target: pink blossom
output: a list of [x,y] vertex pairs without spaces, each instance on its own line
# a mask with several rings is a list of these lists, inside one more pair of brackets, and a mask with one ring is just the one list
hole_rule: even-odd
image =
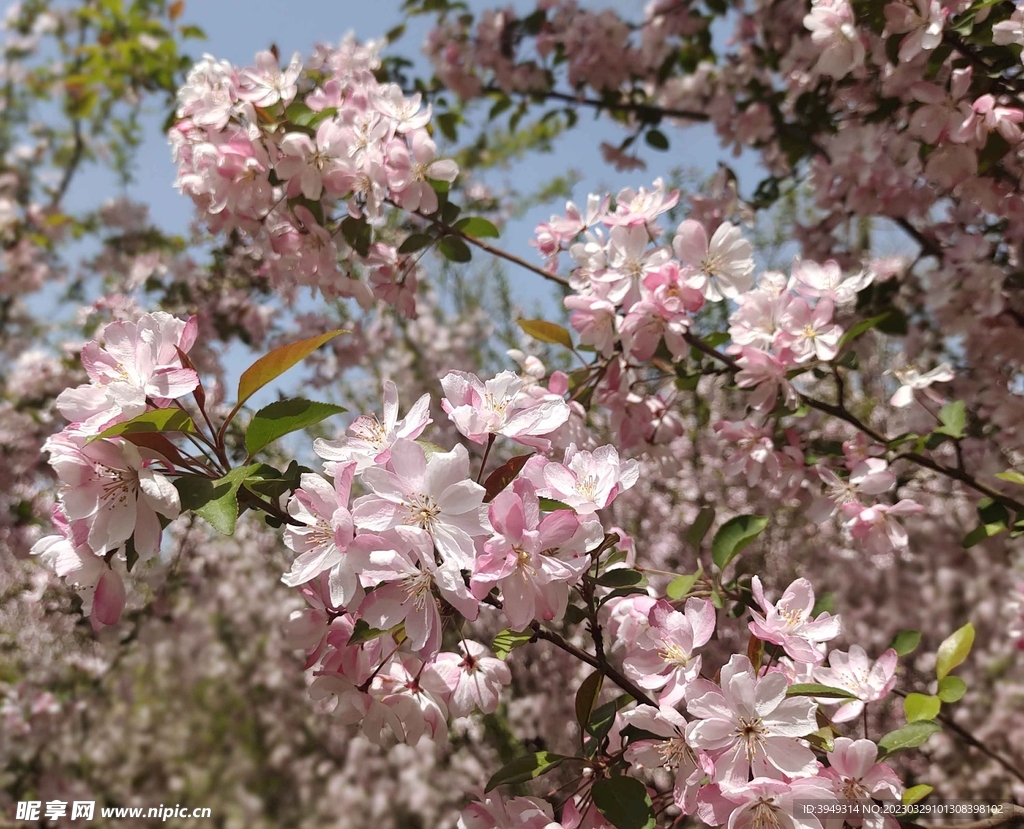
[[606,507],[622,492],[632,487],[639,479],[639,463],[635,460],[620,460],[616,447],[608,445],[600,447],[593,451],[578,450],[574,442],[567,448],[562,464],[550,462],[543,466],[543,476],[537,490],[540,494],[563,502],[581,514],[589,514]]
[[87,443],[84,439],[61,433],[50,438],[43,448],[51,454],[50,463],[63,484],[62,493],[66,515],[70,521],[84,520],[89,527],[88,544],[99,555],[119,549],[132,537],[138,554],[144,561],[157,553],[162,530],[158,516],[175,519],[181,510],[178,492],[166,477],[152,468],[135,446],[122,440],[100,440]]
[[464,654],[442,653],[437,656],[434,665],[440,676],[444,678],[451,692],[448,702],[449,711],[454,716],[468,716],[475,708],[486,714],[495,712],[499,704],[502,688],[511,684],[511,672],[506,662],[494,657],[491,651],[478,642],[462,639],[458,645]]
[[430,182],[435,181],[453,182],[458,177],[458,166],[453,160],[436,160],[436,145],[423,128],[412,132],[411,149],[402,142],[392,142],[388,147],[388,162],[392,172],[390,179],[395,201],[408,210],[420,212],[427,215],[435,213],[438,208],[438,196]]
[[632,726],[662,739],[643,738],[630,740],[625,752],[625,759],[636,768],[665,769],[673,774],[673,802],[685,814],[693,814],[697,807],[697,794],[704,776],[713,773],[713,766],[705,756],[699,757],[686,741],[686,719],[672,707],[665,705],[657,708],[647,705],[639,705],[634,709],[621,714],[622,727]]
[[365,563],[355,550],[348,550],[355,536],[353,519],[348,507],[351,486],[355,470],[355,463],[338,464],[332,486],[319,475],[305,473],[301,475],[300,484],[288,504],[288,512],[300,525],[289,524],[285,530],[284,540],[287,547],[297,554],[288,573],[282,577],[282,583],[294,587],[305,583],[328,571],[331,600],[335,606],[345,607],[362,595],[358,580],[359,568]]
[[793,279],[793,290],[805,297],[828,301],[836,305],[846,305],[856,300],[857,294],[869,286],[875,278],[873,272],[866,270],[844,279],[840,266],[832,259],[821,264],[808,260],[795,262],[792,269]]
[[700,674],[701,658],[695,651],[710,640],[715,628],[716,612],[710,601],[690,597],[682,612],[674,610],[666,600],[660,600],[650,609],[648,629],[636,640],[634,648],[622,663],[626,674],[644,689],[658,690],[658,703],[664,706],[674,706],[683,700],[687,686]]
[[[830,766],[822,771],[822,776],[833,782],[834,789],[840,803],[860,808],[849,809],[844,821],[851,826],[863,826],[872,829],[895,828],[898,824],[895,819],[874,808],[865,810],[864,806],[873,806],[876,800],[900,802],[903,792],[903,784],[893,770],[885,763],[876,763],[878,748],[872,741],[865,739],[854,740],[844,737],[837,737],[829,757]],[[843,820],[826,821],[826,825],[838,827]]]
[[733,788],[745,784],[751,771],[757,777],[806,777],[815,774],[817,767],[813,752],[797,739],[817,730],[814,701],[798,697],[786,698],[788,683],[781,673],[771,673],[758,678],[747,656],[733,655],[721,671],[721,688],[698,678],[687,690],[687,711],[697,719],[689,723],[686,730],[687,741],[692,747],[711,753],[715,764],[714,781]]
[[238,97],[262,108],[270,107],[279,102],[286,106],[294,99],[297,90],[296,83],[301,71],[301,58],[298,52],[294,55],[288,67],[282,71],[277,57],[270,51],[258,52],[255,58],[255,66],[241,70],[239,74],[239,86]]
[[742,238],[740,230],[729,222],[724,222],[716,229],[709,242],[704,227],[694,220],[688,220],[680,224],[673,242],[673,249],[683,263],[696,269],[692,284],[703,293],[707,301],[718,301],[724,298],[733,299],[751,288],[754,265],[751,244]]
[[386,464],[390,458],[390,449],[398,439],[415,440],[432,421],[429,415],[430,397],[426,394],[421,396],[402,419],[398,419],[398,390],[394,382],[388,379],[384,384],[383,423],[374,415],[360,415],[348,428],[349,437],[333,441],[317,438],[313,445],[314,451],[328,462],[324,468],[332,476],[337,465],[349,462],[356,462],[356,471],[360,472],[370,466]]
[[550,396],[539,400],[525,393],[523,379],[513,372],[505,370],[484,383],[474,374],[453,370],[440,380],[445,396],[441,405],[460,433],[476,443],[484,443],[495,435],[502,435],[523,444],[541,449],[549,449],[551,444],[544,437],[559,429],[569,418],[569,407],[564,401]]
[[368,553],[368,559],[359,570],[359,575],[365,585],[376,585],[360,604],[357,616],[376,630],[388,630],[404,622],[410,648],[424,658],[430,658],[440,650],[442,627],[440,607],[434,589],[450,605],[471,621],[477,618],[480,607],[467,588],[457,564],[449,560],[439,565],[435,564],[433,544],[428,534],[417,527],[399,526],[379,536],[360,535],[361,550]]
[[342,177],[350,172],[348,148],[344,140],[344,132],[341,126],[333,120],[327,119],[318,126],[315,138],[302,133],[289,133],[281,139],[280,153],[275,169],[281,179],[289,182],[288,193],[292,198],[300,194],[317,202],[325,189],[334,196],[344,194]]
[[847,722],[853,720],[861,714],[865,703],[877,701],[888,695],[895,686],[896,679],[897,655],[895,649],[887,649],[873,664],[860,645],[852,645],[847,653],[832,649],[828,657],[829,667],[819,666],[814,669],[815,681],[848,691],[856,696],[856,700],[842,701],[832,717],[833,722]]
[[554,820],[550,805],[538,798],[526,797],[516,797],[506,801],[496,792],[485,794],[483,802],[475,802],[463,809],[457,825],[457,829],[550,829],[560,827]]
[[593,346],[600,354],[606,357],[612,355],[617,337],[617,320],[615,304],[605,299],[595,296],[568,295],[564,301],[565,306],[570,312],[570,326],[580,334],[580,344]]
[[110,417],[132,418],[145,412],[148,401],[166,405],[172,400],[191,393],[200,383],[195,371],[183,367],[178,351],[188,352],[195,341],[198,323],[195,317],[183,322],[162,311],[142,316],[137,322],[114,322],[104,327],[82,351],[81,359],[93,385],[66,390],[58,397],[58,408],[73,422],[83,422],[84,431],[96,434]]
[[398,439],[393,443],[387,467],[372,467],[364,471],[362,480],[371,493],[356,500],[353,506],[353,515],[356,527],[376,533],[401,525],[419,526],[431,535],[441,556],[464,568],[471,568],[475,553],[473,538],[490,532],[483,500],[484,488],[470,479],[468,453],[464,446],[458,444],[451,452],[434,452],[428,460],[422,446],[407,439]]
[[708,787],[711,791],[702,792],[703,797],[699,815],[702,820],[713,825],[721,825],[728,829],[763,829],[768,826],[777,829],[821,829],[821,823],[813,811],[807,812],[801,805],[805,803],[818,804],[826,807],[836,801],[830,779],[803,777],[786,782],[768,777],[757,777],[734,787]]
[[765,598],[760,578],[754,575],[752,582],[753,595],[764,615],[752,609],[751,614],[754,620],[748,624],[751,633],[763,641],[782,646],[789,656],[798,661],[818,664],[824,657],[818,645],[836,638],[842,630],[839,616],[833,617],[826,611],[813,618],[812,613],[815,601],[814,592],[810,582],[802,578],[792,582],[775,605],[770,603]]
[[863,542],[869,551],[879,554],[906,549],[908,545],[908,536],[905,528],[897,519],[902,517],[924,513],[924,507],[909,499],[902,499],[894,505],[878,504],[866,506],[853,502],[848,502],[841,507],[841,512],[847,519],[845,525],[849,530],[853,538]]
[[521,478],[514,482],[512,489],[499,493],[489,505],[488,515],[495,534],[483,544],[483,553],[474,561],[471,585],[475,597],[482,600],[496,584],[500,588],[504,612],[515,630],[525,629],[532,620],[557,621],[563,617],[567,604],[569,589],[590,565],[590,557],[585,553],[596,546],[604,536],[600,524],[593,520],[582,521],[570,510],[557,510],[541,519],[536,490],[528,480]]
[[884,12],[888,31],[894,33],[908,33],[900,42],[898,56],[901,63],[910,62],[923,51],[931,51],[941,43],[944,23],[947,12],[938,0],[913,0],[909,3],[893,2],[885,5]]
[[805,300],[798,298],[789,304],[781,320],[786,345],[791,349],[798,363],[806,362],[816,358],[822,361],[829,361],[835,358],[838,352],[838,344],[843,332],[840,326],[832,323],[833,306],[830,300],[820,300],[813,309]]
[[737,362],[741,369],[736,375],[736,383],[739,388],[755,388],[750,398],[750,405],[759,412],[770,412],[775,406],[781,391],[783,404],[792,410],[798,406],[799,396],[787,377],[788,366],[771,354],[749,347],[744,347]]
[[814,0],[810,13],[803,18],[803,24],[811,33],[811,40],[819,50],[820,54],[815,66],[816,70],[835,79],[841,79],[864,64],[865,48],[850,5],[846,0]]

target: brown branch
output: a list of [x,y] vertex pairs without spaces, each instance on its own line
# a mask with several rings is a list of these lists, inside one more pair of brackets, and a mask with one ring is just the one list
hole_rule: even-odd
[[658,707],[657,703],[653,700],[641,689],[605,660],[600,659],[564,639],[560,634],[542,627],[539,622],[533,622],[531,627],[536,638],[545,640],[580,660],[600,671],[613,682],[633,697],[638,703]]
[[552,90],[530,92],[531,97],[541,97],[594,108],[598,110],[604,109],[620,112],[630,112],[643,116],[652,116],[656,118],[667,117],[679,118],[693,121],[706,122],[710,120],[709,114],[703,112],[684,110],[650,104],[638,103],[624,101],[616,103]]

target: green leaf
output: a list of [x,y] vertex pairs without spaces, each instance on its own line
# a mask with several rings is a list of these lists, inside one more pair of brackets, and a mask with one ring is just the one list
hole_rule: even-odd
[[700,509],[691,527],[687,532],[686,537],[687,542],[695,549],[699,549],[704,538],[710,528],[714,522],[716,513],[713,507],[703,505]]
[[698,570],[696,573],[677,577],[670,582],[666,588],[666,596],[670,599],[675,601],[686,597],[694,585],[702,575],[702,570]]
[[912,805],[918,802],[930,794],[933,790],[932,786],[925,784],[919,784],[905,790],[902,796],[902,805]]
[[904,699],[904,710],[908,723],[934,720],[941,710],[941,702],[940,698],[917,693],[910,693]]
[[806,696],[818,698],[837,699],[857,699],[856,695],[843,689],[816,683],[800,683],[789,686],[786,693],[787,696]]
[[602,587],[622,588],[640,584],[645,580],[645,576],[640,572],[636,570],[624,568],[617,568],[604,572],[595,582]]
[[233,534],[239,512],[237,493],[239,488],[250,471],[248,467],[237,467],[218,480],[199,476],[185,475],[175,480],[174,485],[178,490],[182,511],[193,511],[209,523],[220,533],[226,535]]
[[127,539],[125,544],[126,566],[126,570],[130,573],[139,559],[133,535]]
[[965,660],[969,653],[973,644],[975,633],[972,623],[968,623],[952,634],[940,644],[937,652],[936,667],[936,675],[940,681]]
[[608,735],[615,720],[617,712],[634,701],[632,696],[628,694],[622,694],[617,698],[600,706],[594,710],[587,727],[588,732],[598,741],[602,740]]
[[350,216],[342,221],[340,227],[344,239],[360,256],[367,256],[373,235],[373,231],[365,217],[357,218]]
[[534,634],[532,630],[528,629],[521,631],[514,631],[507,629],[498,633],[495,637],[492,644],[492,649],[498,658],[504,660],[512,650],[528,643],[533,639]]
[[1015,470],[1007,470],[1007,471],[995,474],[995,477],[1008,482],[1017,484],[1024,485],[1024,474]]
[[720,570],[724,570],[733,559],[765,529],[769,521],[768,517],[756,515],[741,515],[733,518],[726,522],[717,532],[712,542],[712,557],[714,562]]
[[941,730],[940,726],[932,721],[917,721],[885,735],[878,741],[878,746],[888,755],[901,750],[918,747],[928,740],[931,736]]
[[967,690],[967,685],[964,680],[956,676],[948,675],[938,682],[937,696],[942,702],[949,703],[956,702],[963,698]]
[[260,358],[243,372],[239,380],[237,410],[249,397],[311,354],[321,346],[345,331],[335,330],[277,348]]
[[669,142],[666,136],[660,130],[654,129],[649,129],[645,135],[646,143],[653,148],[664,151],[669,149]]
[[922,635],[919,631],[911,630],[907,630],[898,632],[891,641],[889,647],[895,650],[898,656],[902,657],[908,655],[916,650],[920,643]]
[[601,671],[596,670],[585,678],[581,684],[575,696],[575,713],[582,732],[586,730],[592,715],[602,688],[604,675]]
[[880,315],[859,321],[850,327],[842,337],[839,343],[840,352],[844,346],[887,320],[890,315],[891,311],[887,311]]
[[148,411],[129,420],[110,427],[98,434],[88,438],[87,443],[91,443],[97,440],[118,436],[143,433],[157,433],[174,432],[195,433],[196,429],[194,421],[188,413],[178,408],[167,408]]
[[563,502],[553,499],[541,497],[538,499],[540,509],[545,512],[552,512],[562,510],[570,510],[573,508]]
[[545,751],[541,751],[515,759],[498,770],[489,780],[485,788],[486,793],[501,785],[509,785],[521,783],[534,779],[558,767],[567,757]]
[[824,592],[818,596],[812,608],[811,616],[816,617],[822,613],[834,614],[835,610],[835,598],[833,593],[829,592]]
[[835,733],[830,726],[826,726],[808,735],[804,738],[814,747],[826,752],[830,752],[834,750],[834,745]]
[[408,254],[416,252],[430,245],[435,239],[427,234],[412,233],[402,243],[398,249],[398,254]]
[[572,349],[572,341],[569,333],[564,327],[542,319],[520,319],[516,322],[526,334],[539,341],[548,343],[561,345],[568,349]]
[[246,430],[245,441],[247,452],[251,457],[276,440],[289,433],[307,428],[333,415],[347,411],[345,407],[298,398],[275,402],[257,411]]
[[437,247],[444,257],[450,261],[458,263],[463,263],[471,261],[472,254],[468,246],[464,240],[456,236],[444,236]]
[[595,782],[591,791],[594,804],[604,817],[617,829],[656,829],[656,820],[652,802],[644,784],[636,778],[619,776],[601,779]]
[[357,619],[354,624],[352,633],[346,645],[353,646],[365,643],[386,634],[389,631],[372,628],[362,619]]
[[533,454],[532,453],[515,456],[497,468],[489,475],[484,484],[485,493],[484,502],[489,503],[501,492],[511,484]]
[[966,406],[964,401],[953,401],[943,406],[938,414],[941,426],[935,429],[935,433],[943,434],[958,439],[963,437],[966,424]]
[[469,236],[479,238],[500,238],[500,233],[497,227],[489,221],[480,217],[467,217],[458,221],[454,226],[455,229]]

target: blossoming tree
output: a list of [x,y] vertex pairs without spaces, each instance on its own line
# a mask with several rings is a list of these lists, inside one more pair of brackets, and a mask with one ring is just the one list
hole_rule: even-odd
[[[272,48],[243,68],[209,56],[194,65],[176,55],[183,5],[139,1],[56,13],[39,3],[9,15],[11,59],[26,63],[43,35],[67,49],[73,73],[60,79],[69,131],[6,174],[5,347],[15,352],[32,337],[33,315],[18,293],[56,277],[63,235],[124,229],[73,270],[100,294],[85,316],[88,341],[67,346],[65,362],[40,353],[6,377],[8,431],[43,443],[49,469],[26,457],[3,487],[13,516],[5,533],[72,589],[98,638],[160,611],[182,556],[198,556],[195,537],[280,561],[278,588],[260,591],[263,624],[274,617],[309,684],[306,705],[384,753],[424,744],[455,757],[481,743],[492,753],[434,813],[391,818],[466,829],[772,825],[807,827],[911,824],[930,796],[976,798],[979,827],[1021,817],[1020,698],[1020,602],[1013,603],[1014,540],[1024,533],[1020,431],[1024,311],[1020,288],[1022,15],[1007,2],[652,2],[637,21],[548,0],[523,17],[510,10],[471,14],[461,3],[408,1],[407,13],[437,15],[427,46],[435,77],[410,79],[406,63],[352,37],[285,60]],[[472,179],[475,154],[458,137],[504,118],[513,140],[539,107],[537,123],[571,135],[584,108],[607,114],[628,133],[605,157],[624,169],[643,167],[636,143],[671,154],[677,128],[710,120],[725,146],[754,149],[767,176],[749,190],[726,167],[701,189],[685,194],[662,176],[573,203],[536,229],[533,262],[502,243],[503,206]],[[192,250],[112,206],[84,219],[63,213],[62,199],[77,168],[119,110],[106,51],[118,37],[122,53],[151,55],[131,79],[131,93],[177,90],[167,129],[182,194],[193,201],[204,236]],[[501,356],[446,346],[430,268],[465,269],[493,259],[556,285],[561,306],[543,317],[506,320],[517,347]],[[217,349],[240,339],[261,353],[229,384]],[[754,242],[768,222],[796,255],[785,267],[765,261]],[[300,363],[314,364],[319,401],[290,395],[281,378]],[[10,107],[25,118],[54,76],[39,70]],[[884,228],[906,234],[897,255],[877,250]],[[971,749],[979,774],[963,776],[955,741]],[[257,408],[253,396],[277,384],[281,399]],[[469,342],[487,332],[465,304]],[[138,588],[147,573],[163,586],[150,599]],[[39,182],[51,166],[63,172],[56,190]],[[535,719],[511,713],[518,699],[530,700]],[[483,291],[505,283],[484,270]],[[357,408],[344,431],[330,424]],[[724,46],[715,27],[736,27]]]

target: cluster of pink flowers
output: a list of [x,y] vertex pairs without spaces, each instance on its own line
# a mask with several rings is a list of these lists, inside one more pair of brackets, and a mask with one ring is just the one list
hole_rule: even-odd
[[[623,669],[642,689],[655,693],[654,705],[642,702],[619,713],[609,737],[609,752],[622,752],[630,774],[645,780],[650,772],[668,771],[672,778],[672,803],[683,815],[694,815],[707,825],[791,825],[820,829],[819,818],[794,812],[793,801],[813,802],[819,806],[865,805],[874,800],[900,800],[904,785],[889,766],[878,761],[879,747],[869,739],[836,738],[826,765],[816,759],[807,738],[819,730],[817,711],[828,710],[831,722],[844,723],[859,717],[865,705],[885,698],[895,686],[896,652],[889,649],[873,664],[861,647],[828,652],[826,643],[840,635],[841,620],[825,612],[814,615],[815,596],[809,581],[798,578],[774,604],[766,599],[758,577],[752,587],[761,612],[752,609],[749,630],[772,654],[756,666],[746,655],[732,655],[713,683],[699,651],[715,633],[717,613],[709,600],[690,597],[679,610],[666,600],[644,595],[613,598],[607,603],[612,652],[623,655]],[[555,821],[549,804],[536,798],[501,799],[494,795],[465,809],[460,826],[469,829],[608,827],[582,794],[567,801],[560,821]],[[787,695],[789,687],[813,681],[849,692],[849,698],[839,700]],[[886,824],[880,813],[864,824],[879,829]]]
[[125,586],[113,560],[126,560],[129,543],[140,560],[151,559],[159,550],[163,525],[181,512],[179,494],[167,476],[176,471],[171,459],[142,442],[138,445],[122,438],[98,438],[104,430],[151,410],[168,408],[200,386],[198,375],[181,361],[196,339],[196,319],[182,321],[160,311],[142,316],[137,322],[117,322],[107,325],[83,348],[81,358],[91,383],[61,392],[56,406],[71,423],[45,443],[51,466],[61,484],[59,504],[54,507],[53,518],[58,534],[41,538],[32,549],[52,570],[82,591],[85,611],[96,627],[117,623],[125,604]]
[[[192,198],[214,232],[241,231],[252,239],[263,260],[266,274],[281,288],[309,284],[328,297],[352,297],[365,309],[375,297],[411,313],[416,281],[415,267],[388,242],[366,238],[383,220],[387,203],[429,216],[440,208],[436,186],[446,189],[459,173],[455,162],[437,157],[437,146],[427,130],[432,108],[421,105],[421,95],[405,96],[396,84],[380,84],[373,73],[380,65],[375,44],[363,46],[348,38],[337,48],[322,47],[304,64],[297,53],[284,69],[271,51],[258,53],[254,67],[240,68],[208,56],[194,67],[179,94],[178,121],[170,131],[180,190]],[[368,281],[353,279],[349,268],[338,267],[341,260],[361,263]],[[361,241],[346,236],[343,220],[360,222],[355,234]]]
[[[751,486],[767,486],[782,499],[797,497],[815,482],[805,462],[804,433],[790,425],[779,445],[777,405],[794,412],[801,401],[795,380],[838,357],[845,329],[833,320],[838,309],[851,306],[876,277],[870,269],[846,277],[837,262],[795,261],[790,277],[776,271],[764,271],[755,282],[752,246],[730,222],[719,222],[710,235],[701,223],[688,218],[679,225],[670,246],[658,244],[664,233],[656,219],[678,203],[678,191],[666,192],[660,178],[651,189],[622,190],[615,199],[591,195],[584,210],[569,202],[565,214],[537,227],[535,243],[551,271],[557,269],[560,254],[568,250],[574,265],[568,281],[574,290],[564,301],[581,342],[610,362],[599,386],[598,400],[610,410],[624,446],[667,443],[681,435],[681,427],[662,391],[638,393],[645,366],[662,353],[675,364],[688,360],[690,344],[686,336],[695,314],[708,302],[730,300],[736,306],[729,318],[727,353],[736,361],[736,387],[749,391],[750,416],[741,421],[717,421],[713,430],[729,447],[724,473]],[[821,522],[840,511],[853,538],[875,551],[907,548],[907,534],[896,518],[921,512],[923,508],[906,498],[895,504],[863,501],[864,496],[879,496],[894,488],[897,480],[882,457],[885,448],[866,446],[860,438],[845,443],[847,478],[819,466],[827,496],[817,499],[812,515]],[[947,364],[922,375],[911,367],[893,372],[901,384],[891,401],[897,407],[909,405],[916,390],[941,401],[929,385],[954,377]]]
[[[401,419],[396,385],[386,382],[383,418],[365,415],[356,419],[343,439],[314,443],[334,483],[317,474],[305,473],[287,508],[296,523],[285,530],[285,544],[297,554],[283,582],[300,588],[310,607],[293,615],[290,626],[295,643],[305,648],[316,678],[310,692],[317,698],[334,697],[341,717],[360,725],[371,740],[382,740],[384,725],[400,740],[415,744],[424,735],[443,743],[448,715],[464,716],[476,708],[488,713],[496,710],[501,686],[510,683],[508,668],[479,643],[462,637],[460,654],[441,650],[445,618],[453,613],[470,622],[477,620],[483,606],[503,613],[513,630],[525,630],[535,621],[556,622],[564,617],[571,589],[591,565],[590,553],[604,540],[603,527],[594,514],[637,481],[637,462],[620,460],[613,446],[583,452],[571,444],[562,464],[537,453],[529,458],[511,485],[487,498],[487,489],[472,478],[468,450],[461,444],[448,451],[417,440],[430,421],[428,396],[421,397]],[[499,436],[546,451],[551,447],[548,437],[563,427],[571,411],[560,395],[531,395],[519,376],[507,371],[485,382],[470,373],[452,372],[442,378],[443,408],[458,431],[470,441],[490,444]],[[350,503],[351,487],[357,477],[367,493]],[[541,507],[541,497],[558,502]]]

